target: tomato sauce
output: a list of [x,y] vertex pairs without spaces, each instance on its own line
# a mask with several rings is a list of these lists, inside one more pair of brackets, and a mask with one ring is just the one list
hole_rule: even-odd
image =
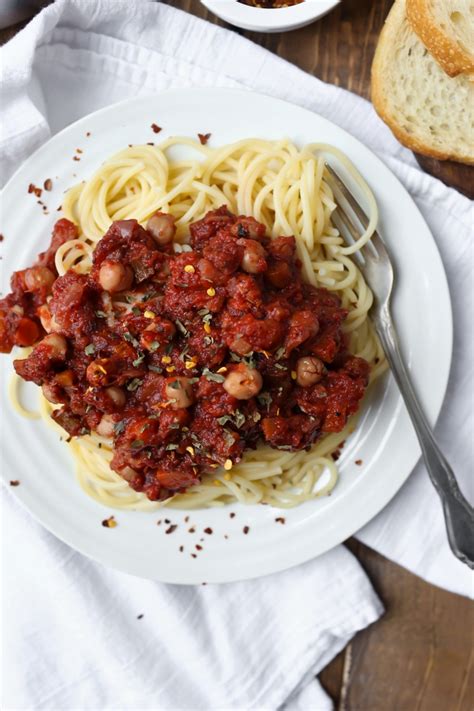
[[272,447],[290,451],[308,448],[324,433],[340,431],[357,408],[368,384],[369,364],[349,354],[341,327],[347,315],[335,293],[303,283],[294,237],[267,238],[264,227],[251,217],[234,216],[223,206],[190,226],[188,251],[174,252],[172,240],[175,230],[172,217],[158,213],[144,229],[133,219],[113,223],[95,249],[91,274],[83,275],[70,271],[59,278],[54,265],[55,251],[66,240],[77,236],[76,226],[63,219],[55,225],[51,245],[30,270],[17,271],[12,278],[12,292],[0,302],[0,350],[7,353],[15,345],[36,345],[28,358],[13,362],[19,376],[42,386],[46,398],[58,406],[52,416],[73,438],[94,431],[114,438],[112,468],[152,500],[163,499],[200,481],[201,475],[223,465],[227,470],[261,440]]

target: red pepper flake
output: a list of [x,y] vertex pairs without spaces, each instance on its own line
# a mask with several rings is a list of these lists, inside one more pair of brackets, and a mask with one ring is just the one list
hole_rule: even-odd
[[170,524],[172,522],[168,519],[164,519],[164,523],[166,524]]
[[244,534],[247,535],[250,529],[249,526],[244,526],[243,531]]
[[188,514],[186,517],[185,515],[184,522],[187,523],[189,522],[189,518],[190,518]]
[[85,137],[90,137],[91,133],[90,131],[87,131],[85,135],[87,136]]
[[206,582],[202,582],[201,585],[205,586],[208,584]]
[[9,484],[11,485],[9,486],[15,487],[20,485],[20,481],[18,480],[10,480]]
[[51,179],[49,178],[44,181],[44,185],[43,186],[45,191],[51,191],[53,187],[53,184]]
[[158,527],[159,526],[160,526],[162,522],[161,518],[160,520],[159,520],[156,522]]
[[196,550],[200,551],[202,550],[202,546],[198,544],[195,545]]
[[155,123],[152,123],[151,125],[151,129],[152,129],[154,133],[158,133],[163,129]]
[[229,514],[230,518],[234,518],[236,514],[234,513],[236,512],[232,512]]
[[113,528],[117,526],[118,525],[113,515],[109,517],[109,518],[102,521],[102,526],[106,527],[107,528]]
[[202,145],[206,145],[208,141],[212,134],[211,133],[203,134],[197,133],[199,140]]
[[277,517],[276,519],[275,517],[275,522],[281,523],[282,525],[285,524],[286,520],[284,517]]
[[57,209],[58,212],[62,210],[62,205],[59,205]]
[[28,189],[28,193],[34,193],[35,196],[39,198],[40,196],[41,198],[42,191],[42,190],[43,189],[39,188],[32,183],[30,183]]
[[196,527],[192,527],[188,529],[189,534],[190,533],[194,533],[196,529],[194,528]]
[[224,534],[224,538],[227,539],[230,537],[226,534]]
[[79,148],[76,148],[76,152],[80,154],[84,153],[83,152],[83,150]]
[[166,534],[170,534],[174,532],[177,528],[177,525],[175,524],[171,525],[170,525],[165,532]]
[[206,533],[208,535],[212,535],[213,533],[213,532],[212,528],[208,527],[204,529],[204,533]]
[[192,553],[190,554],[192,558],[197,558],[197,555],[194,553]]
[[0,234],[0,242],[3,242],[4,240],[4,235],[2,234]]
[[179,552],[183,553],[182,552],[184,551],[184,547],[182,544],[179,548]]
[[140,614],[137,616],[137,620],[141,620],[144,616],[143,614]]
[[363,460],[361,459],[359,459],[355,461],[355,464],[359,466],[361,466],[363,464]]
[[153,142],[147,142],[146,145],[154,146],[156,144]]
[[73,155],[73,160],[75,161],[79,161],[81,160],[80,157],[75,155],[74,157]]

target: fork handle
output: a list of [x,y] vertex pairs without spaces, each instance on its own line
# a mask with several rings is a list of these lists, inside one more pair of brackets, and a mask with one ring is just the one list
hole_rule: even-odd
[[397,336],[389,309],[387,308],[380,313],[375,322],[385,353],[415,429],[421,448],[425,464],[432,482],[442,502],[449,544],[455,556],[470,568],[474,570],[474,509],[463,496],[453,472],[450,466],[435,441],[433,433],[421,408],[402,357]]

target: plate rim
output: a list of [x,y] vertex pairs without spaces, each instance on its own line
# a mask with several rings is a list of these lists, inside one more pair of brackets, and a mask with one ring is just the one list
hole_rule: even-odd
[[[453,349],[453,325],[452,302],[446,273],[440,253],[429,226],[411,195],[398,178],[373,150],[336,123],[305,107],[264,94],[240,88],[218,87],[193,87],[171,88],[155,93],[152,98],[158,101],[162,98],[172,94],[186,95],[190,92],[197,94],[204,92],[215,94],[229,93],[234,95],[253,96],[264,101],[283,104],[293,110],[301,111],[346,137],[364,151],[368,152],[376,163],[397,182],[399,188],[409,199],[412,207],[419,215],[431,240],[432,256],[438,263],[438,271],[443,281],[436,285],[444,292],[445,324],[448,328],[448,334],[444,333],[444,338],[449,340],[443,367],[442,380],[437,403],[427,416],[434,427],[444,401],[452,365]],[[352,524],[341,525],[337,539],[328,546],[315,553],[310,553],[280,566],[271,566],[271,570],[242,575],[208,576],[208,582],[221,583],[250,579],[289,569],[313,559],[331,550],[366,525],[387,506],[412,473],[422,453],[417,445],[417,453],[413,457],[413,463],[406,467],[407,471],[397,479],[395,485],[391,479],[387,484],[388,493],[383,504],[367,515],[356,515],[356,524],[351,517]],[[33,162],[43,153],[47,153],[55,142],[60,143],[64,135],[115,109],[151,99],[149,95],[131,97],[109,105],[80,118],[52,136],[32,153],[14,172],[0,192],[0,199],[3,199],[6,192],[28,167]],[[73,549],[103,565],[134,575],[173,584],[197,584],[195,575],[191,581],[185,574],[178,578],[160,576],[160,572],[150,571],[149,575],[130,570],[130,566],[107,562],[76,543],[72,544],[67,540],[67,536],[57,532],[57,526],[46,523],[39,513],[29,507],[19,487],[10,490],[17,501],[46,529]],[[6,472],[1,477],[8,483]]]

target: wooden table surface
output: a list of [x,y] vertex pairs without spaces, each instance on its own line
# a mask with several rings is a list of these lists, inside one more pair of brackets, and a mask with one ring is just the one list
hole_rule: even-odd
[[[346,543],[364,567],[386,607],[386,616],[369,628],[359,633],[347,647],[321,674],[320,679],[335,702],[338,711],[471,711],[474,707],[474,607],[470,601],[431,586],[353,539]],[[237,30],[241,34],[325,81],[341,86],[368,98],[370,86],[370,66],[378,35],[393,0],[343,0],[340,6],[317,23],[293,32],[278,34],[262,34]],[[422,160],[424,168],[468,192],[472,191],[472,171],[454,164],[442,165],[437,161]],[[223,26],[227,26],[212,15],[196,0],[163,0],[169,4]],[[0,44],[8,40],[21,26],[0,31]]]

